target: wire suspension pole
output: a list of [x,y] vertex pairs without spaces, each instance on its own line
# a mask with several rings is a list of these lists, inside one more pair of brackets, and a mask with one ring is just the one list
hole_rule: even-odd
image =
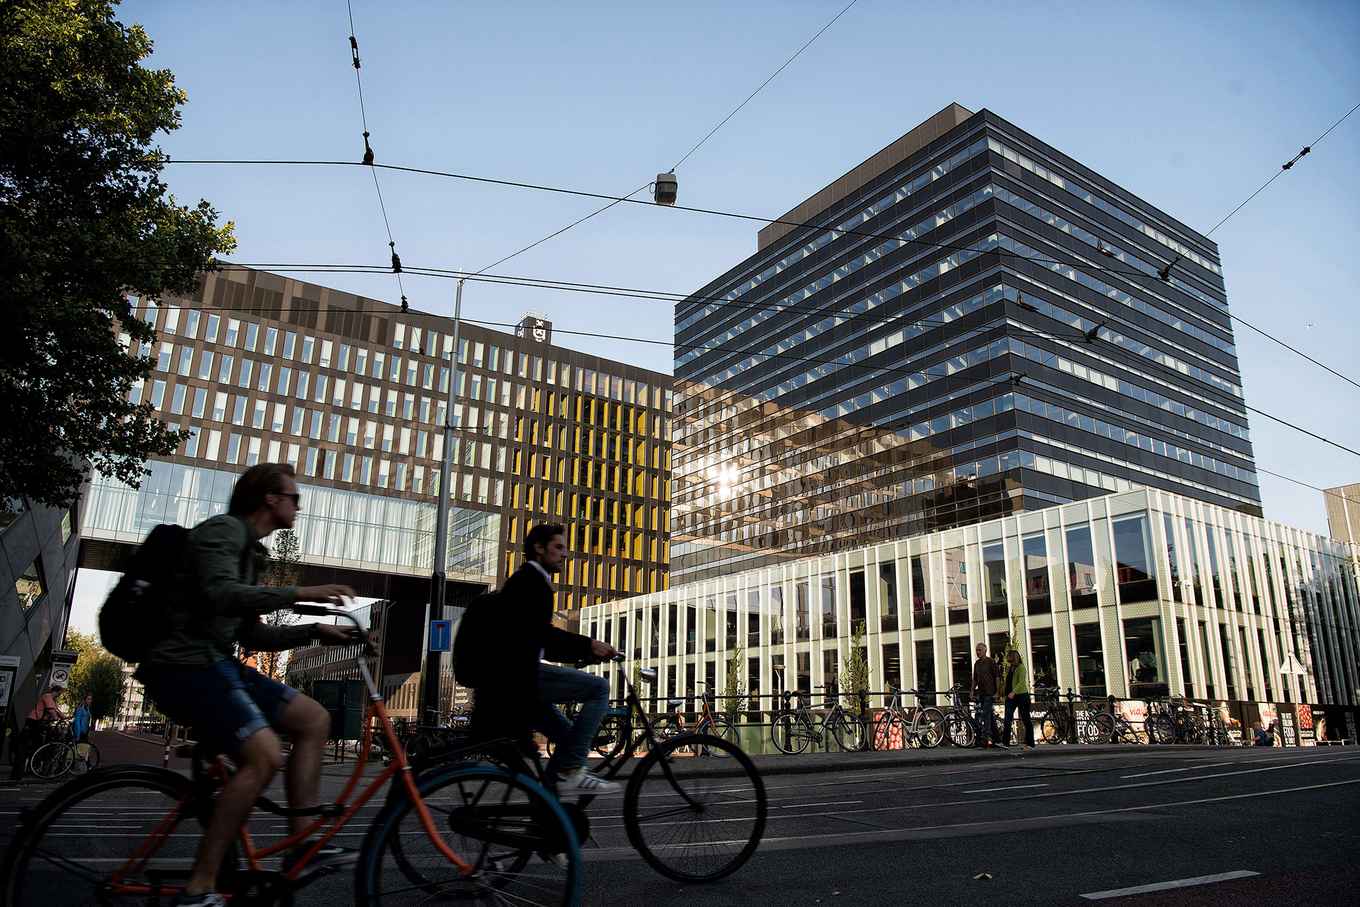
[[459,376],[459,357],[462,295],[465,281],[460,279],[456,284],[446,413],[443,432],[444,446],[440,469],[429,611],[426,622],[426,639],[419,714],[424,724],[437,726],[440,712],[440,689],[445,656],[444,652],[430,650],[429,628],[432,620],[442,620],[448,617],[446,603],[448,530],[453,479],[454,440],[457,433],[455,409]]

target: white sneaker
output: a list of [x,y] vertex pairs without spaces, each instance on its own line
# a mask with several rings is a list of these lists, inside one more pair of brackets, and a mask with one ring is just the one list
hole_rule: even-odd
[[581,768],[560,777],[557,783],[558,794],[567,794],[572,793],[590,795],[602,795],[618,793],[621,789],[621,785],[615,782],[603,779]]

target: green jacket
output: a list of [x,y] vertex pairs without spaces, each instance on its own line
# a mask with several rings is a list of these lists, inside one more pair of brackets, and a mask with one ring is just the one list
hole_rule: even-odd
[[1004,698],[1008,681],[1011,685],[1009,692],[1019,694],[1026,694],[1030,693],[1025,664],[1021,661],[1014,665],[1007,662],[1004,669],[1001,682],[998,691],[998,696]]
[[279,651],[307,644],[314,635],[313,625],[270,627],[261,622],[259,615],[297,602],[295,587],[260,587],[256,583],[268,553],[247,522],[231,515],[219,515],[202,522],[189,533],[189,561],[182,579],[184,591],[181,606],[172,615],[174,630],[152,648],[144,663],[178,665],[205,665],[234,656],[235,645],[256,651]]

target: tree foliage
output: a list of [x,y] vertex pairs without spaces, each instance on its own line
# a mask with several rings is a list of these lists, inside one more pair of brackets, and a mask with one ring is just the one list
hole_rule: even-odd
[[[301,567],[299,542],[295,530],[285,529],[275,532],[271,544],[272,550],[263,578],[263,585],[283,587],[297,585],[300,577]],[[264,675],[276,680],[283,680],[286,667],[287,652],[255,652],[257,669]],[[267,626],[276,627],[289,626],[298,620],[297,615],[287,609],[263,614],[262,619]]]
[[121,703],[123,692],[123,662],[100,647],[93,636],[72,630],[67,633],[65,643],[67,649],[78,653],[78,660],[71,672],[70,681],[62,697],[67,715],[72,714],[87,694],[92,695],[91,715],[96,720],[110,717],[116,714]]
[[77,498],[84,461],[123,481],[139,486],[147,457],[173,452],[180,436],[157,419],[149,403],[131,404],[128,393],[152,368],[145,356],[157,336],[133,306],[168,293],[192,295],[201,272],[234,247],[231,223],[218,227],[216,211],[204,200],[193,207],[179,206],[159,178],[166,156],[151,143],[157,134],[178,128],[185,97],[169,71],[142,67],[153,46],[143,29],[116,21],[114,0],[10,0],[0,5],[0,216],[0,296],[8,327],[0,337],[0,499],[23,495],[43,503],[65,507]]
[[741,677],[744,651],[739,641],[734,641],[726,663],[726,675],[722,701],[717,704],[717,708],[720,712],[735,713],[739,705],[738,701],[742,694]]
[[865,621],[856,621],[852,627],[850,646],[841,677],[840,692],[848,697],[851,709],[857,708],[859,693],[867,693],[869,688],[869,668],[865,643]]

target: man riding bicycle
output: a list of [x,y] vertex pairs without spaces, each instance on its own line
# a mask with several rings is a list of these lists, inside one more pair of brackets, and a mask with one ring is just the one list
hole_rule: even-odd
[[[278,731],[287,735],[292,743],[286,778],[287,800],[293,809],[318,806],[322,750],[330,731],[330,715],[315,700],[242,664],[234,650],[279,651],[313,643],[337,645],[353,642],[351,631],[326,623],[269,628],[259,615],[304,601],[337,603],[355,593],[339,583],[305,587],[264,588],[255,585],[268,552],[259,541],[274,531],[293,527],[301,504],[292,466],[270,462],[249,468],[235,484],[227,513],[209,519],[190,531],[185,581],[169,635],[155,643],[135,674],[150,697],[171,720],[194,727],[199,744],[232,757],[237,769],[224,786],[202,837],[189,880],[173,903],[186,907],[224,907],[226,900],[214,891],[220,864],[259,796],[284,763]],[[325,847],[308,867],[352,861],[352,852]],[[290,819],[294,834],[306,829],[314,817],[296,815]],[[303,854],[304,844],[285,860],[285,868]]]
[[[482,739],[508,737],[522,741],[537,729],[556,745],[545,769],[545,779],[561,793],[603,794],[616,792],[620,787],[585,770],[588,748],[608,708],[609,684],[605,678],[569,668],[543,663],[543,659],[565,662],[602,661],[618,654],[609,644],[561,629],[552,624],[554,589],[551,578],[563,569],[568,555],[563,525],[541,523],[532,527],[524,540],[525,563],[505,582],[478,631],[485,652],[477,669],[472,726],[473,734]],[[583,705],[574,723],[564,717],[555,704],[579,701]]]

